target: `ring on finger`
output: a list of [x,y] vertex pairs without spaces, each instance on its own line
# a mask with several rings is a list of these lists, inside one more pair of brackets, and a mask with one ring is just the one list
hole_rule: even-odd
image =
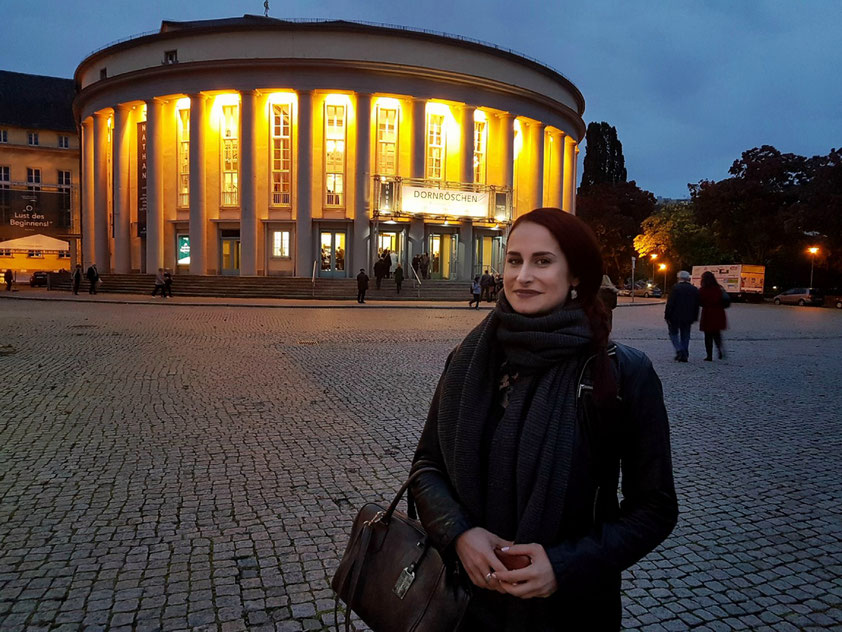
[[485,575],[485,580],[487,583],[491,581],[492,577],[492,573],[491,571]]

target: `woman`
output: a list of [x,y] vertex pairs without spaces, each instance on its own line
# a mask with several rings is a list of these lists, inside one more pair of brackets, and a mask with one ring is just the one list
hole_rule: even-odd
[[722,344],[721,331],[727,329],[727,322],[723,297],[723,291],[712,272],[706,271],[701,278],[701,287],[699,293],[699,300],[701,308],[700,330],[704,333],[704,337],[706,353],[705,361],[713,361],[713,346],[715,342],[719,359],[723,359],[724,353]]
[[475,302],[476,304],[475,309],[478,309],[480,302],[482,290],[479,276],[475,276],[471,286],[471,292],[473,297],[471,301],[469,301],[469,309]]
[[[471,602],[459,630],[619,630],[621,620],[620,573],[656,547],[671,531],[677,519],[667,420],[660,383],[647,356],[631,348],[610,344],[607,313],[597,296],[603,275],[600,251],[593,234],[582,221],[558,209],[538,209],[516,220],[508,239],[503,291],[494,310],[452,352],[440,380],[417,449],[413,467],[434,465],[440,471],[421,474],[411,487],[420,518],[432,542],[447,559],[457,559],[473,585]],[[618,505],[616,493],[619,471],[618,459],[622,459],[623,503]],[[518,561],[526,568],[507,571]]]

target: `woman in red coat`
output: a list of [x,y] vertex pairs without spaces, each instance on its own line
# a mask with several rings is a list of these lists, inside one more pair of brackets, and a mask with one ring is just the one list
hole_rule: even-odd
[[725,303],[723,299],[723,290],[717,282],[712,272],[708,271],[701,276],[701,286],[699,297],[701,308],[700,330],[704,332],[705,347],[707,355],[703,360],[712,361],[713,344],[716,344],[719,359],[722,359],[724,355],[722,346],[721,331],[727,328],[727,323],[725,311]]

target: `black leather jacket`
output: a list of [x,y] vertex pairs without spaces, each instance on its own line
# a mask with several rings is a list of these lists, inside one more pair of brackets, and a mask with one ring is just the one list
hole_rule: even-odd
[[[668,422],[660,380],[644,353],[617,343],[613,354],[621,401],[614,413],[598,412],[589,395],[590,358],[580,359],[578,419],[562,525],[556,543],[545,548],[556,575],[558,591],[540,605],[542,623],[531,621],[529,629],[553,630],[563,623],[565,629],[618,629],[620,624],[620,572],[638,561],[667,537],[675,525],[678,511],[673,481]],[[461,505],[447,476],[438,440],[437,410],[442,383],[448,379],[446,367],[432,402],[415,457],[415,463],[436,464],[443,474],[432,472],[420,476],[411,489],[423,525],[433,544],[447,557],[456,555],[451,546],[459,535],[478,524]],[[484,609],[500,598],[497,593],[480,590]],[[618,502],[616,490],[622,472],[622,502]]]

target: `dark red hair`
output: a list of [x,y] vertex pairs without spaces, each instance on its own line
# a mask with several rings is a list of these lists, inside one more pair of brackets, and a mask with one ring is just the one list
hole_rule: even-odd
[[606,350],[609,343],[610,328],[608,311],[598,296],[603,276],[603,259],[597,239],[590,227],[577,217],[557,208],[539,208],[517,218],[509,233],[516,230],[519,225],[529,222],[545,227],[557,242],[567,261],[571,278],[578,278],[577,292],[579,300],[591,326],[593,338],[593,352],[597,354],[594,370],[594,398],[601,403],[613,402],[617,393],[616,383]]

